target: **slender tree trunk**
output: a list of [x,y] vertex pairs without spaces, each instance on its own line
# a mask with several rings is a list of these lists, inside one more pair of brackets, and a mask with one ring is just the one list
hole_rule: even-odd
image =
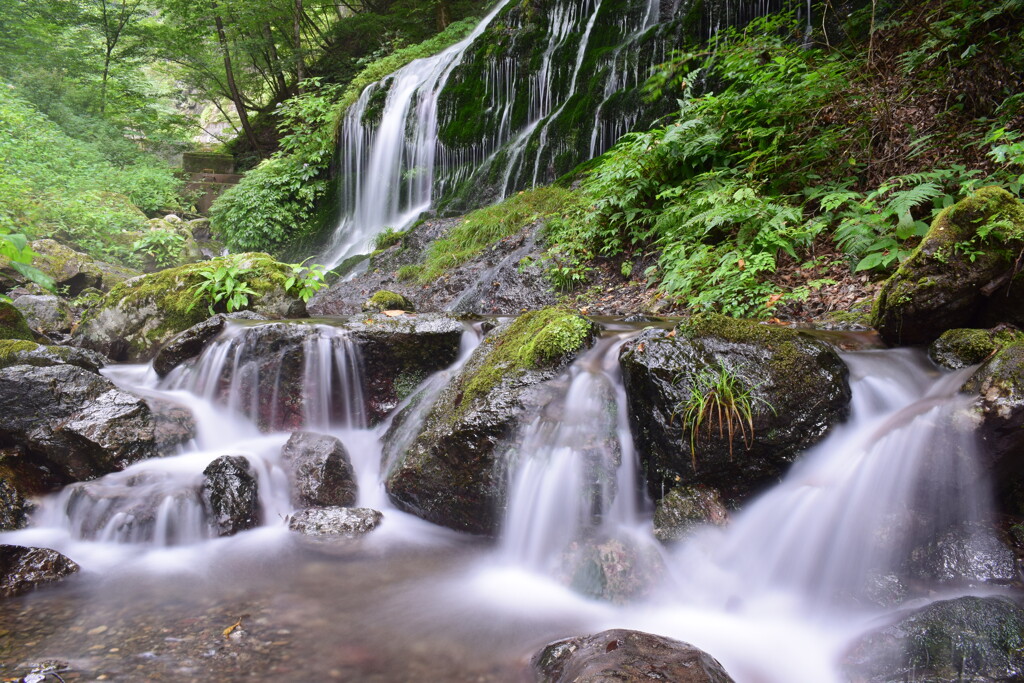
[[211,3],[220,47],[222,51],[228,88],[245,135],[252,148],[259,154],[260,149],[253,130],[249,121],[244,101],[235,81],[228,42],[222,19],[218,11],[218,6],[216,0],[212,0]]
[[301,36],[301,21],[303,14],[303,0],[295,0],[294,27],[294,36],[296,55],[296,85],[297,91],[301,94],[303,91],[302,82],[305,77],[305,69]]
[[281,67],[281,63],[279,57],[273,38],[272,28],[268,22],[263,25],[263,34],[267,49],[266,56],[269,66],[273,73],[277,88],[282,98],[287,96],[289,91],[287,80]]

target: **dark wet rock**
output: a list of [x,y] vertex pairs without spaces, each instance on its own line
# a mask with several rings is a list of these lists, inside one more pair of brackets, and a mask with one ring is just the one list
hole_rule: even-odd
[[387,290],[379,290],[363,303],[361,310],[365,312],[377,313],[385,311],[406,311],[410,312],[415,310],[414,305],[403,295]]
[[107,359],[100,353],[86,349],[68,346],[44,345],[22,340],[1,340],[0,345],[0,368],[18,365],[28,365],[38,367],[49,367],[59,365],[72,365],[96,373],[108,364]]
[[359,348],[362,367],[363,383],[369,420],[372,425],[383,419],[429,375],[447,367],[456,360],[465,326],[452,316],[441,314],[408,314],[395,316],[379,315],[353,316],[343,324]]
[[625,681],[658,680],[676,683],[731,683],[732,679],[717,660],[705,652],[684,642],[638,631],[615,629],[588,636],[584,636],[557,641],[546,646],[532,658],[531,663],[538,680],[544,683],[596,683],[600,681]]
[[151,398],[146,399],[153,417],[154,435],[158,450],[162,453],[169,453],[193,440],[197,434],[197,425],[195,417],[189,409],[179,404],[168,401]]
[[28,507],[25,499],[21,492],[10,482],[6,479],[0,477],[0,531],[5,531],[23,528],[27,524],[28,516]]
[[617,604],[624,604],[648,597],[665,575],[665,567],[661,555],[656,548],[638,539],[620,538],[595,538],[574,542],[566,552],[563,558],[561,574],[565,583],[578,593],[593,598]]
[[851,679],[868,683],[901,683],[910,680],[920,683],[947,683],[951,681],[971,681],[979,683],[990,683],[1019,680],[1024,676],[1024,610],[1015,603],[1003,598],[962,597],[957,599],[937,602],[926,607],[903,615],[894,623],[863,636],[845,657],[844,668]]
[[25,547],[13,545],[0,545],[0,597],[10,597],[27,593],[42,585],[58,581],[78,571],[80,567],[68,558],[51,549]]
[[75,314],[65,300],[54,295],[24,295],[13,300],[13,304],[23,313],[28,324],[33,330],[52,338],[59,338],[69,334],[75,321]]
[[868,575],[863,593],[860,597],[869,604],[886,608],[893,608],[903,603],[907,596],[908,590],[902,578],[894,573],[880,573],[876,572]]
[[220,456],[205,468],[201,493],[210,524],[216,533],[221,536],[227,536],[258,526],[260,522],[260,513],[257,480],[254,471],[247,458],[243,456]]
[[655,538],[663,542],[677,541],[687,536],[695,529],[704,525],[724,526],[728,522],[729,516],[717,490],[704,486],[682,486],[674,488],[657,502],[653,521]]
[[989,330],[977,329],[952,329],[945,332],[928,347],[929,358],[938,365],[951,370],[955,370],[981,363],[986,360],[1004,346],[1015,341],[1024,341],[1024,335],[1009,328],[998,328]]
[[283,448],[282,459],[288,467],[292,484],[291,500],[296,504],[305,507],[348,507],[355,503],[357,496],[357,485],[348,454],[340,440],[335,437],[307,432],[294,432]]
[[345,315],[359,312],[367,298],[380,289],[393,291],[415,302],[419,311],[454,311],[490,315],[515,315],[527,310],[539,309],[556,303],[556,297],[539,264],[542,249],[536,237],[541,223],[534,223],[516,234],[501,240],[470,261],[423,285],[412,279],[402,279],[397,275],[403,266],[414,266],[420,262],[430,243],[447,233],[461,219],[433,219],[425,222],[408,231],[397,244],[373,254],[365,271],[351,279],[343,279],[317,294],[310,302],[309,309],[312,315]]
[[357,538],[375,530],[383,519],[383,515],[379,511],[368,508],[330,507],[322,507],[299,510],[292,515],[288,522],[289,529],[308,536],[339,536],[349,538]]
[[1024,450],[1024,430],[1020,429],[1024,421],[1024,340],[1006,344],[978,369],[963,385],[962,391],[979,396],[974,405],[974,413],[977,419],[977,434],[981,443],[982,463],[989,472],[997,487],[997,492],[1005,505],[1013,512],[1024,513],[1024,458],[1019,456]]
[[106,378],[78,367],[69,365],[42,367],[19,365],[0,369],[0,413],[5,417],[0,423],[0,439],[23,449],[34,467],[63,483],[92,479],[106,473],[120,470],[137,461],[159,455],[157,430],[152,411],[143,399],[119,390]]
[[919,246],[884,285],[877,300],[872,322],[884,340],[892,344],[912,344],[929,343],[949,329],[991,325],[1000,322],[1018,323],[1024,316],[1024,296],[1008,296],[1007,288],[1011,283],[1015,258],[1024,247],[1024,206],[1005,190],[997,187],[983,188],[942,212],[935,220]]
[[[734,506],[781,477],[797,455],[821,439],[832,425],[846,418],[850,397],[847,368],[831,347],[803,332],[715,315],[703,315],[692,318],[672,332],[650,329],[626,343],[619,354],[634,435],[651,496],[657,499],[677,485],[703,484],[718,489],[727,505]],[[737,393],[748,392],[753,424],[752,434],[746,420],[734,415],[732,440],[725,424],[720,432],[716,412],[706,415],[696,434],[691,432],[695,419],[687,424],[686,413],[692,390],[704,397],[714,393],[705,381],[724,372],[734,380]],[[722,406],[731,405],[723,393]],[[690,453],[691,437],[697,452]]]
[[[523,417],[551,400],[551,390],[542,384],[558,375],[581,349],[590,344],[595,332],[592,323],[575,315],[551,309],[527,313],[491,333],[473,354],[458,376],[449,383],[428,411],[421,430],[406,448],[394,431],[404,420],[400,413],[385,439],[385,460],[391,464],[384,483],[389,496],[400,509],[443,526],[479,534],[495,534],[504,506],[504,467],[501,446],[512,437]],[[404,450],[394,453],[396,445]]]
[[24,316],[20,310],[10,302],[0,301],[0,340],[16,340],[35,341],[35,335],[26,321]]
[[173,368],[186,361],[201,354],[208,342],[222,333],[230,320],[266,320],[267,318],[251,311],[239,311],[234,313],[224,314],[217,314],[189,328],[176,336],[163,346],[153,359],[154,370],[161,376],[167,375]]
[[932,584],[975,586],[985,584],[1008,584],[1018,579],[1015,555],[992,528],[984,525],[962,525],[949,531],[934,541],[912,551],[908,564],[907,577]]
[[130,279],[113,288],[98,305],[87,312],[74,336],[76,344],[99,351],[115,360],[149,360],[157,349],[179,333],[207,319],[211,306],[224,312],[225,301],[215,302],[210,291],[200,292],[199,288],[206,280],[202,274],[221,265],[236,266],[246,271],[245,282],[256,294],[250,295],[245,309],[271,319],[306,317],[305,304],[285,287],[291,275],[291,267],[275,261],[266,254],[250,253],[182,266]]

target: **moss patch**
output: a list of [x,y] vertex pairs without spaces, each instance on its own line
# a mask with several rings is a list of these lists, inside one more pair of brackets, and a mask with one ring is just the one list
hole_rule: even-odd
[[15,339],[33,341],[34,335],[21,312],[13,304],[4,301],[0,301],[0,339],[10,340]]
[[6,367],[11,364],[12,359],[16,359],[18,353],[36,350],[40,346],[34,342],[23,340],[14,340],[8,339],[6,340],[0,340],[0,367]]
[[464,386],[461,404],[456,413],[461,414],[476,399],[486,395],[506,377],[530,370],[556,365],[576,353],[592,340],[596,331],[593,323],[573,313],[555,308],[548,308],[522,314],[508,327],[485,339],[484,343],[490,345],[491,350],[486,360]]
[[1024,341],[1024,336],[1021,332],[1009,329],[953,329],[945,332],[929,348],[929,355],[933,362],[950,369],[957,369],[982,362],[1006,346]]
[[402,295],[388,290],[380,290],[375,293],[363,304],[362,309],[365,312],[374,312],[399,310],[406,311],[414,311],[415,309],[412,303]]

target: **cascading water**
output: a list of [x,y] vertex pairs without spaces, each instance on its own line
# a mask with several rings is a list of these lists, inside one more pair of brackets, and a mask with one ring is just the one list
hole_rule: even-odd
[[[405,423],[367,428],[355,406],[361,403],[357,356],[349,353],[344,332],[326,325],[272,324],[230,328],[198,357],[159,381],[152,370],[132,365],[107,372],[121,387],[190,406],[200,425],[196,445],[92,482],[74,485],[40,503],[32,529],[2,534],[3,542],[55,547],[85,566],[86,575],[100,568],[117,584],[107,591],[92,577],[97,597],[76,597],[87,605],[61,647],[89,649],[107,621],[130,620],[133,633],[144,632],[154,612],[174,613],[180,603],[187,619],[221,602],[235,584],[270,598],[252,630],[278,628],[270,638],[287,639],[292,629],[307,634],[293,643],[292,675],[311,678],[342,670],[354,679],[409,680],[428,670],[437,678],[510,677],[524,653],[560,635],[625,626],[690,641],[716,656],[738,682],[839,683],[836,662],[845,645],[885,610],[873,606],[875,579],[898,572],[909,550],[956,524],[985,519],[988,508],[982,480],[970,466],[973,444],[957,429],[956,418],[967,400],[955,394],[963,375],[936,373],[916,351],[847,353],[853,391],[851,417],[797,463],[782,483],[748,504],[725,529],[705,529],[653,557],[665,563],[666,573],[651,599],[625,606],[598,603],[577,595],[557,582],[568,545],[589,536],[649,537],[649,506],[640,491],[616,356],[629,333],[612,333],[579,358],[556,383],[562,390],[518,435],[504,532],[496,550],[469,546],[455,536],[390,508],[379,483],[387,463],[381,440],[390,427],[390,448],[401,450],[435,397],[471,354],[480,336],[467,332],[455,367],[427,379],[407,401],[424,409],[401,412]],[[312,426],[341,438],[354,461],[362,504],[384,509],[386,524],[341,558],[330,560],[298,550],[281,521],[292,511],[280,451],[289,430]],[[224,454],[246,455],[259,480],[263,526],[230,538],[214,538],[195,491],[207,463]],[[195,583],[168,603],[151,604],[153,596],[108,615],[103,606],[140,581],[139,572]],[[237,617],[219,613],[214,643],[226,642],[219,632]],[[295,352],[286,353],[263,338],[269,328]],[[165,666],[161,657],[148,657],[145,667]],[[290,408],[267,411],[270,400]]]
[[[667,112],[654,106],[638,107],[641,85],[682,38],[692,9],[687,2],[664,8],[661,0],[632,0],[626,3],[605,3],[601,0],[561,0],[534,11],[501,0],[467,38],[432,57],[416,60],[365,89],[345,114],[339,134],[340,220],[322,259],[330,266],[369,249],[374,237],[387,227],[403,230],[439,199],[461,209],[499,200],[517,190],[549,182],[585,160],[603,153],[624,133]],[[725,0],[702,7],[697,35],[711,36],[724,26],[741,24],[791,5],[811,17],[802,0]],[[650,109],[648,118],[641,121],[640,109]],[[579,130],[592,121],[592,130]]]

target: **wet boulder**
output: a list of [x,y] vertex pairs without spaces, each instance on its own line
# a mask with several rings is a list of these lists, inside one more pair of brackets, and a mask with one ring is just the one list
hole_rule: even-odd
[[362,312],[378,313],[386,311],[402,311],[411,312],[415,310],[414,305],[403,295],[387,290],[379,290],[363,303],[362,308]]
[[363,382],[369,422],[375,424],[384,418],[428,376],[451,365],[457,358],[465,327],[459,320],[447,314],[414,314],[392,315],[377,314],[351,317],[344,325],[359,349]]
[[228,536],[258,526],[260,522],[260,513],[257,477],[247,458],[243,456],[221,456],[212,461],[203,471],[204,478],[201,488],[201,494],[208,520],[215,533],[220,536]]
[[800,331],[708,314],[694,317],[671,332],[651,328],[624,344],[619,354],[633,432],[651,496],[657,499],[677,485],[705,485],[719,490],[726,505],[734,506],[781,477],[797,455],[820,440],[832,425],[845,419],[851,398],[847,368],[832,347]]
[[376,529],[384,518],[379,511],[368,508],[330,507],[320,507],[300,510],[294,513],[288,520],[289,529],[307,536],[316,536],[358,538]]
[[28,505],[22,493],[13,484],[4,478],[0,478],[0,531],[8,531],[23,528],[28,523]]
[[973,407],[978,437],[981,442],[982,463],[990,473],[1005,504],[1015,513],[1024,512],[1024,459],[1024,431],[1020,428],[1024,420],[1024,339],[1020,335],[1000,348],[963,384],[962,391],[978,396]]
[[708,525],[723,526],[728,523],[729,517],[728,511],[721,500],[720,494],[714,489],[704,486],[677,486],[657,502],[653,520],[655,537],[662,542],[669,542],[681,540],[701,526]]
[[228,324],[228,320],[266,320],[266,318],[251,311],[241,311],[233,313],[225,314],[219,313],[191,327],[177,335],[161,348],[153,360],[153,368],[161,377],[166,376],[169,372],[182,363],[201,354],[208,343],[222,333]]
[[1008,584],[1016,581],[1018,577],[1015,554],[990,526],[977,524],[964,524],[951,529],[933,541],[911,551],[906,573],[907,578],[925,583],[930,586],[978,586],[986,584]]
[[617,604],[625,604],[649,597],[656,586],[664,579],[666,571],[660,552],[651,544],[637,538],[626,538],[596,537],[573,542],[563,556],[560,575],[564,583],[580,594],[596,599]]
[[216,298],[216,288],[204,288],[210,274],[220,269],[234,269],[236,274],[234,280],[247,286],[253,293],[246,296],[243,308],[271,319],[306,317],[305,306],[295,291],[286,287],[292,271],[289,266],[276,262],[266,254],[246,253],[178,267],[133,278],[114,287],[97,306],[87,312],[74,336],[75,344],[100,351],[114,360],[144,361],[152,358],[159,347],[181,332],[207,319],[212,312],[226,312],[226,300]]
[[956,599],[936,602],[926,607],[904,614],[894,623],[871,632],[860,638],[845,658],[843,668],[852,680],[874,683],[900,683],[911,680],[921,683],[945,683],[949,681],[970,681],[985,683],[1019,680],[1024,676],[1024,610],[1016,603],[1004,598],[961,597]]
[[78,571],[80,567],[68,558],[54,550],[43,548],[34,548],[11,545],[0,545],[0,597],[11,597],[27,593],[42,585],[58,581]]
[[282,450],[282,459],[289,469],[292,488],[291,499],[297,505],[304,507],[346,507],[355,504],[357,496],[357,486],[349,456],[340,440],[331,436],[299,431],[292,434]]
[[398,436],[410,415],[425,409],[415,401],[399,414],[385,438],[385,459],[388,464],[385,489],[398,508],[439,525],[479,534],[495,534],[505,505],[503,446],[513,436],[522,420],[551,399],[551,392],[542,384],[558,375],[575,355],[591,343],[596,331],[592,323],[576,315],[555,309],[545,309],[525,314],[493,331],[478,347],[457,376],[443,390],[426,412],[423,423],[410,441]]
[[947,369],[955,370],[984,362],[1005,345],[1018,341],[1024,341],[1024,335],[1010,327],[1001,326],[993,329],[960,328],[948,330],[929,345],[928,352],[929,358],[936,364]]
[[109,472],[118,471],[137,461],[160,455],[160,444],[153,412],[143,399],[120,390],[104,377],[74,365],[58,365],[47,367],[17,365],[0,369],[0,413],[5,417],[0,423],[0,439],[23,449],[32,466],[60,483],[88,480]]
[[919,246],[883,286],[876,303],[872,322],[884,340],[892,344],[912,344],[929,343],[949,329],[988,325],[1000,322],[1024,323],[1024,308],[1020,283],[1012,283],[1015,259],[1024,247],[1024,206],[1009,193],[999,187],[985,187],[943,211],[935,220]]
[[731,683],[732,679],[717,660],[707,653],[685,642],[637,631],[614,629],[591,635],[560,640],[546,646],[532,658],[531,664],[538,681],[545,683],[596,683],[600,681],[623,681],[660,680],[678,683]]
[[52,338],[63,338],[69,334],[75,321],[75,314],[65,300],[54,295],[23,295],[14,299],[13,304],[21,311],[30,327],[37,332]]
[[28,365],[38,367],[47,367],[59,365],[72,365],[97,374],[107,363],[107,359],[98,352],[69,346],[45,345],[23,340],[1,340],[0,345],[0,368],[16,365]]

